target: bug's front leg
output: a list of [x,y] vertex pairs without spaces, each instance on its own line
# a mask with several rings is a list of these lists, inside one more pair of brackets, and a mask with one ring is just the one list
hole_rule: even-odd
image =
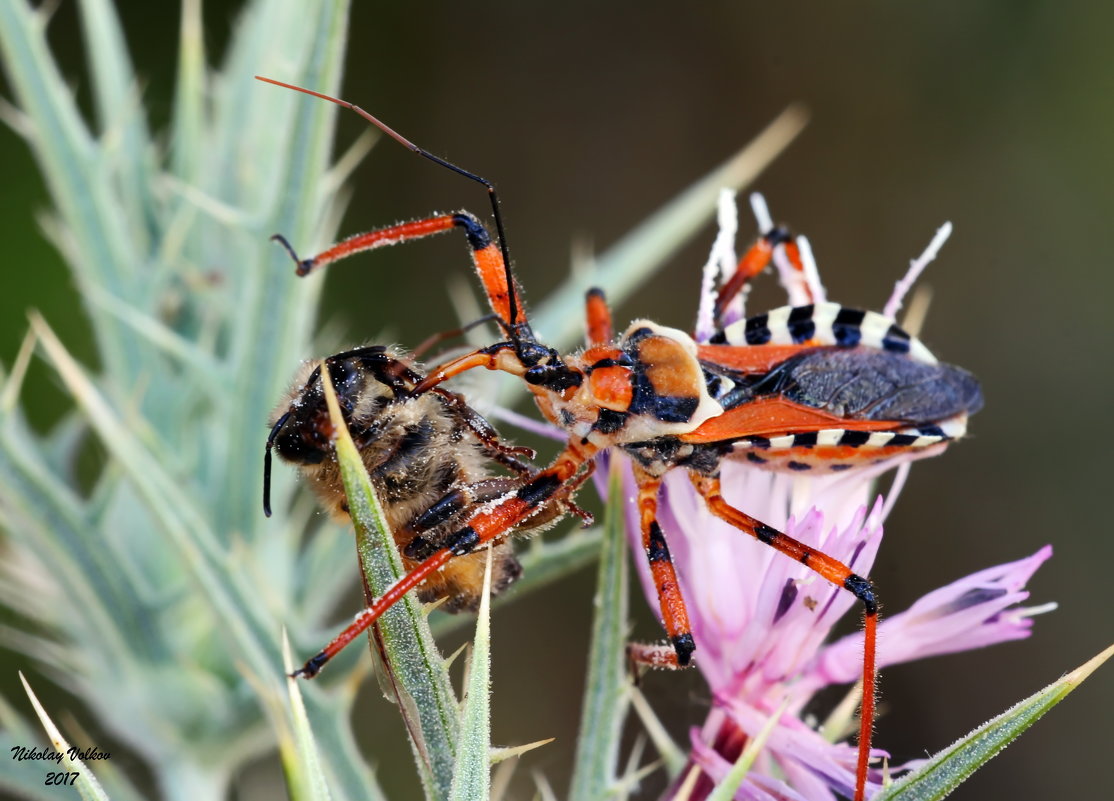
[[443,214],[390,226],[351,236],[312,257],[304,258],[297,253],[290,242],[279,233],[272,236],[287,252],[295,263],[297,276],[305,276],[330,264],[358,253],[416,240],[458,229],[463,231],[469,243],[474,268],[480,280],[492,311],[499,323],[508,334],[518,326],[525,326],[524,333],[528,328],[519,291],[507,270],[500,248],[480,221],[469,212],[462,211],[451,214]]
[[[575,488],[575,480],[588,461],[596,455],[598,448],[590,444],[573,441],[555,460],[552,465],[518,484],[518,489],[493,507],[470,517],[464,526],[451,534],[426,558],[389,588],[369,606],[360,612],[352,623],[323,649],[291,675],[295,677],[312,678],[343,648],[367,629],[408,592],[416,588],[453,558],[470,553],[492,541],[497,541],[515,527],[542,511],[545,505],[556,499],[564,498],[570,481]],[[450,497],[446,504],[455,503]]]

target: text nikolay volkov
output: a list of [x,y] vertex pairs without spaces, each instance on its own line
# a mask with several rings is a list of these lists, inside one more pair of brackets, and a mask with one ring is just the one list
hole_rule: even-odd
[[70,748],[65,752],[60,752],[44,748],[31,748],[20,746],[12,746],[11,751],[12,759],[18,761],[35,760],[61,762],[63,756],[67,757],[72,760],[90,761],[110,758],[111,754],[93,747],[85,749],[80,749],[75,746]]

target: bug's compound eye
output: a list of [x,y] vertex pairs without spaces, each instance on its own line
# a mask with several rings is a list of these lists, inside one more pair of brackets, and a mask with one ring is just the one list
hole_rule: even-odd
[[523,376],[523,380],[532,385],[544,385],[550,376],[551,372],[549,368],[545,366],[536,366],[526,370]]
[[517,344],[515,349],[516,355],[524,364],[531,365],[537,365],[544,363],[551,362],[559,358],[559,354],[554,350],[533,342],[522,341]]
[[542,386],[552,391],[561,392],[570,388],[580,386],[583,381],[583,375],[578,371],[570,368],[563,364],[559,363],[554,365],[539,365],[526,370],[522,378],[531,385]]

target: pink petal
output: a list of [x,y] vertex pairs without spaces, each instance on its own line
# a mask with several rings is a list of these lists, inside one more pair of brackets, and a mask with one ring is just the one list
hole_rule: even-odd
[[[1052,554],[1051,546],[1046,546],[1027,558],[980,571],[925,595],[904,612],[883,621],[879,629],[879,666],[886,666],[931,656],[983,647],[1005,641],[1024,638],[1030,634],[1031,620],[1016,606],[1029,597],[1024,587],[1035,572]],[[856,681],[861,666],[862,634],[854,634],[843,638],[822,651],[810,678],[821,684]]]

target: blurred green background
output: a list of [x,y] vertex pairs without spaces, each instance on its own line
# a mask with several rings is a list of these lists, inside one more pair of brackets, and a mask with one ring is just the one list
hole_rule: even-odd
[[[1056,555],[1032,581],[1033,602],[1058,601],[1060,610],[1038,619],[1031,640],[887,670],[876,742],[901,761],[931,753],[1114,641],[1110,571],[1114,550],[1101,500],[1111,477],[1099,424],[1111,414],[1110,223],[1114,210],[1114,59],[1108,54],[1114,7],[1102,2],[1064,4],[1014,1],[961,4],[857,3],[822,5],[713,3],[682,14],[674,3],[469,4],[354,4],[344,93],[429,149],[499,183],[519,276],[530,296],[541,297],[565,275],[574,246],[604,247],[741,146],[791,101],[804,102],[813,118],[803,136],[758,182],[776,218],[809,235],[832,299],[880,309],[898,277],[944,219],[957,231],[923,281],[936,291],[924,338],[938,354],[979,374],[988,400],[968,440],[940,459],[919,464],[887,528],[888,538],[873,575],[891,614],[935,587],[986,566],[1022,557],[1051,541]],[[509,745],[556,735],[559,741],[524,759],[563,792],[575,728],[592,590],[589,572],[499,611],[494,622],[494,738]],[[468,276],[464,247],[450,239],[417,244],[335,268],[321,318],[329,327],[328,351],[370,338],[415,343],[453,318],[443,281]],[[958,798],[1106,798],[1114,673],[1109,667],[954,795]],[[37,307],[79,355],[92,359],[74,288],[36,223],[48,202],[24,144],[5,128],[0,131],[0,232],[9,276],[0,298],[0,359],[10,365],[26,328],[25,310]],[[486,212],[483,191],[383,142],[357,171],[345,233],[461,206]],[[178,6],[120,0],[121,12],[154,124],[169,115]],[[698,274],[714,231],[705,234],[618,311],[619,322],[639,315],[687,329],[694,315]],[[391,765],[393,798],[416,797],[417,787],[397,716],[369,685],[358,726],[371,762]],[[679,739],[702,720],[708,700],[698,676],[651,676],[643,688]],[[62,2],[50,28],[56,52],[81,99],[88,102],[75,10]],[[35,367],[25,398],[34,422],[49,426],[66,404],[44,368]],[[209,2],[205,9],[209,53],[220,54],[240,4]],[[240,798],[266,798],[277,768],[263,764],[241,784]],[[354,115],[341,117],[340,140],[347,144],[366,127]],[[651,616],[637,600],[641,636],[658,637]],[[751,310],[781,302],[769,286],[753,296]]]

